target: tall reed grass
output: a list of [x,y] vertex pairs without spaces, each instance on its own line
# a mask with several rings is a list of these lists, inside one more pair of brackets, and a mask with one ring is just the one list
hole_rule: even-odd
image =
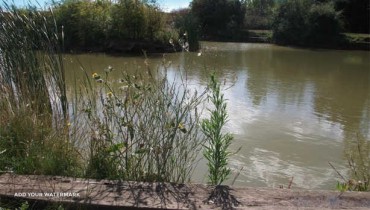
[[358,133],[355,139],[351,139],[345,142],[346,146],[345,147],[345,157],[348,163],[347,167],[348,171],[347,175],[342,174],[330,163],[329,163],[331,167],[335,170],[342,180],[342,182],[338,181],[336,186],[337,190],[342,192],[347,191],[370,191],[370,141],[365,139],[365,137]]
[[197,162],[197,157],[202,147],[203,139],[199,126],[199,116],[198,107],[203,101],[205,92],[200,93],[191,92],[184,78],[173,81],[169,81],[166,70],[162,71],[158,69],[153,70],[148,67],[146,73],[129,74],[122,71],[122,77],[117,81],[110,77],[111,67],[107,67],[104,71],[94,73],[89,81],[83,87],[85,98],[79,103],[81,108],[86,113],[83,121],[88,122],[91,137],[88,141],[90,150],[88,154],[89,160],[85,176],[95,178],[105,178],[144,181],[163,181],[181,183],[189,181],[192,172]]
[[0,10],[0,18],[2,25],[0,29],[0,108],[0,171],[12,171],[23,174],[40,174],[82,176],[89,178],[103,178],[142,181],[164,181],[182,183],[188,181],[195,166],[204,140],[200,127],[198,106],[203,102],[205,91],[200,93],[191,91],[187,84],[185,76],[173,82],[168,78],[165,64],[162,69],[150,69],[148,64],[147,71],[130,74],[123,72],[119,82],[110,76],[113,68],[109,67],[92,75],[86,72],[83,67],[85,78],[75,86],[76,91],[67,97],[63,58],[60,45],[64,42],[60,38],[62,34],[58,29],[50,10],[47,14],[34,10],[21,10],[10,7]]
[[43,13],[35,10],[22,10],[9,6],[4,2],[5,7],[0,9],[0,20],[1,24],[0,31],[0,117],[0,171],[13,171],[18,173],[35,174],[74,174],[78,165],[78,154],[69,140],[68,127],[68,112],[62,56],[59,46],[60,39],[55,23],[46,18]]
[[348,163],[348,167],[350,171],[350,175],[351,179],[347,181],[347,185],[349,190],[362,191],[370,191],[370,141],[365,139],[361,134],[357,134],[356,139],[349,142],[348,148],[345,153]]

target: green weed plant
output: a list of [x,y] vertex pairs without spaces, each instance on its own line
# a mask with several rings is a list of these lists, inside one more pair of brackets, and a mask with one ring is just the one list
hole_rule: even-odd
[[228,159],[231,153],[228,150],[229,147],[232,141],[233,137],[230,133],[223,134],[222,130],[227,121],[228,117],[226,107],[227,109],[227,104],[223,94],[222,95],[220,84],[216,80],[214,75],[212,75],[209,85],[210,93],[208,97],[215,109],[209,109],[210,114],[211,114],[209,119],[204,119],[201,124],[202,130],[208,140],[204,146],[205,149],[203,153],[208,162],[209,180],[212,185],[219,185],[227,178],[230,173],[230,168],[228,168]]

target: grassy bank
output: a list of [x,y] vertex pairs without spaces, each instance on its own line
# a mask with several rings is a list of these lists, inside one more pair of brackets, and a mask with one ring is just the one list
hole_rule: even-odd
[[[34,12],[32,18],[23,16],[21,12],[7,13],[1,11],[0,18],[3,24],[0,33],[0,91],[0,112],[1,116],[0,123],[0,171],[13,171],[23,174],[76,175],[81,171],[77,169],[79,164],[78,153],[70,140],[67,123],[69,118],[62,57],[60,53],[58,35],[54,37],[56,26],[49,26],[47,21],[42,19],[42,14]],[[41,51],[34,51],[35,45]]]
[[348,45],[348,49],[357,49],[366,50],[370,50],[370,34],[350,33],[344,33],[344,35],[347,41]]
[[[343,33],[342,36],[343,37],[343,41],[337,45],[333,45],[329,46],[323,45],[322,47],[318,46],[318,48],[340,49],[349,50],[370,50],[370,34],[365,34],[347,33]],[[273,38],[272,40],[273,32],[270,30],[247,30],[248,32],[248,37],[247,42],[258,43],[274,43]]]
[[0,12],[0,18],[4,24],[0,31],[0,115],[0,171],[21,174],[34,174],[57,175],[103,179],[170,182],[183,183],[188,181],[197,162],[204,140],[199,124],[201,110],[199,105],[204,102],[206,90],[195,92],[189,88],[185,77],[179,73],[176,81],[169,82],[166,71],[167,61],[163,60],[163,69],[150,69],[148,65],[145,70],[131,74],[121,72],[122,78],[111,78],[110,72],[115,70],[109,66],[90,75],[81,67],[85,79],[79,84],[75,84],[75,92],[67,99],[62,52],[63,34],[59,33],[57,24],[50,25],[50,21],[44,18],[45,13],[35,11],[27,15],[21,10]]

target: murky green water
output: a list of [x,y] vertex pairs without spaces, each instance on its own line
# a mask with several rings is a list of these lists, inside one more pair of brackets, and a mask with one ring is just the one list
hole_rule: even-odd
[[[360,132],[370,140],[370,52],[359,51],[308,50],[289,48],[263,44],[245,44],[204,42],[201,56],[197,53],[174,53],[165,55],[167,65],[172,62],[168,70],[170,76],[186,70],[189,83],[198,90],[204,88],[212,71],[217,71],[220,78],[227,86],[234,85],[223,92],[228,100],[228,108],[230,120],[226,129],[235,135],[234,150],[242,145],[242,150],[231,159],[231,166],[235,174],[243,167],[235,182],[235,186],[264,186],[277,187],[281,185],[287,186],[293,176],[292,188],[333,189],[337,178],[336,172],[329,166],[328,161],[336,166],[338,170],[344,172],[345,161],[343,157],[346,142],[355,139],[355,134]],[[144,58],[131,56],[127,57],[98,54],[85,54],[83,55],[66,56],[67,77],[69,91],[73,86],[74,77],[78,79],[81,75],[80,68],[81,64],[89,73],[102,71],[106,66],[111,65],[116,69],[115,74],[118,79],[120,70],[133,71],[141,71],[145,69]],[[205,182],[206,167],[201,163],[194,175],[194,182]],[[163,60],[163,55],[150,56],[149,63],[153,68],[157,68]],[[233,175],[228,183],[234,179]]]

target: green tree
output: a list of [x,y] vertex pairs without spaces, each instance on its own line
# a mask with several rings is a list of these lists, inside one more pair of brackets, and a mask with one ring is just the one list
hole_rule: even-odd
[[290,44],[306,46],[308,45],[313,46],[317,45],[322,46],[329,46],[335,44],[340,41],[341,22],[340,13],[336,11],[332,2],[313,2],[309,0],[287,0],[279,6],[272,26],[273,32],[273,38],[275,42],[282,44]]
[[54,5],[54,9],[56,18],[59,28],[63,28],[64,36],[64,43],[66,48],[74,47],[79,46],[77,47],[87,48],[103,44],[107,38],[109,24],[110,18],[109,10],[111,5],[110,1],[106,0],[91,1],[83,0],[84,1],[76,0],[67,0],[59,4]]
[[205,38],[212,38],[216,37],[223,38],[229,38],[235,35],[235,34],[243,25],[244,18],[245,12],[245,7],[243,3],[239,0],[193,0],[191,3],[191,10],[192,12],[199,22],[202,31],[201,31]]
[[270,29],[273,18],[273,13],[276,5],[275,0],[249,0],[245,2],[246,6],[246,13],[244,23],[247,28],[258,29]]
[[161,39],[158,37],[160,32],[164,31],[164,24],[162,12],[161,12],[159,7],[155,1],[122,0],[113,6],[111,14],[112,18],[112,28],[111,35],[113,39],[119,39],[144,40],[149,40],[151,41]]
[[370,1],[368,0],[336,0],[335,3],[337,9],[341,11],[344,17],[347,31],[351,32],[360,33],[370,33]]
[[[64,44],[67,49],[72,48],[76,48],[89,49],[93,48],[102,49],[112,41],[119,40],[123,40],[158,41],[164,43],[164,38],[167,34],[164,25],[163,13],[160,9],[155,0],[148,1],[140,0],[121,0],[115,3],[109,0],[98,0],[94,1],[88,0],[65,0],[58,4],[54,4],[54,9],[59,29],[63,28],[64,38]],[[166,38],[166,43],[169,41]]]
[[146,35],[148,38],[148,39],[152,41],[157,39],[159,37],[157,37],[160,31],[163,30],[164,26],[164,19],[159,7],[155,4],[149,5],[151,4],[148,4],[145,9],[145,13],[147,21]]
[[123,38],[136,40],[141,39],[145,36],[145,32],[146,24],[144,14],[143,6],[140,1],[126,0],[122,0],[113,6],[112,11],[112,18],[113,22],[112,29],[112,35],[116,38]]
[[184,34],[186,34],[186,38],[189,44],[189,51],[195,51],[199,50],[200,45],[199,44],[199,31],[198,22],[194,15],[193,15],[189,9],[182,9],[177,11],[173,12],[175,15],[175,26],[179,31],[180,37],[183,37]]
[[310,9],[308,14],[307,21],[308,26],[309,30],[307,35],[306,42],[311,45],[316,45],[316,44],[320,45],[331,44],[337,41],[339,37],[341,30],[342,24],[340,18],[340,13],[335,10],[333,2],[329,2],[325,3],[313,4]]

